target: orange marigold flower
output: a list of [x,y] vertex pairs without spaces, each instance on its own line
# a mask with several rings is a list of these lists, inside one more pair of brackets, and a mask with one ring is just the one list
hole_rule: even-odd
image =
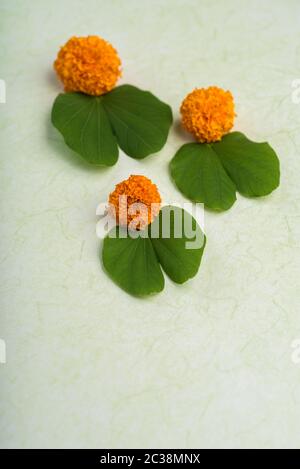
[[230,91],[226,91],[215,86],[206,88],[196,89],[186,96],[181,105],[180,111],[182,118],[182,124],[185,129],[193,134],[201,142],[212,142],[220,140],[224,134],[230,131],[233,125],[235,115],[234,108],[234,102],[233,97]]
[[131,225],[128,227],[135,229],[143,229],[152,222],[154,218],[158,215],[160,208],[161,198],[157,188],[147,177],[139,175],[131,175],[128,179],[123,181],[116,185],[115,189],[109,196],[109,211],[116,216],[116,220],[119,225]]
[[67,42],[60,50],[53,66],[64,85],[65,91],[72,91],[85,93],[91,95],[100,95],[112,90],[121,74],[120,66],[121,62],[116,51],[112,45],[103,39],[97,36],[89,36],[85,37],[72,37]]

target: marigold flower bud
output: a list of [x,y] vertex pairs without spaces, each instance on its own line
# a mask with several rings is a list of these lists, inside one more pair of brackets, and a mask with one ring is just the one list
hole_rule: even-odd
[[147,177],[139,175],[131,175],[128,179],[123,181],[116,185],[115,189],[109,196],[109,211],[116,216],[116,220],[119,225],[131,225],[130,227],[137,229],[144,229],[147,225],[151,223],[160,210],[161,198],[157,188]]
[[185,129],[193,134],[197,140],[203,143],[207,143],[217,141],[221,139],[223,135],[229,132],[233,126],[235,114],[234,109],[234,102],[233,97],[230,91],[226,91],[215,86],[206,88],[196,89],[186,96],[181,105],[180,111],[182,118],[182,124]]
[[72,37],[67,42],[60,50],[54,63],[54,67],[67,92],[73,91],[98,96],[112,90],[121,74],[120,66],[121,62],[116,51],[112,45],[103,39],[97,36],[88,36],[86,37]]

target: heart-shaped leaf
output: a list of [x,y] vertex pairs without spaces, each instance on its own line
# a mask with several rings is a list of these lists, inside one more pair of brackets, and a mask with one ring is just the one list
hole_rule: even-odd
[[170,172],[179,190],[187,197],[196,202],[203,202],[207,208],[219,211],[228,210],[236,200],[235,190],[248,197],[265,196],[278,187],[280,179],[280,171],[278,157],[268,143],[260,143],[252,142],[240,132],[234,132],[224,136],[221,141],[210,144],[200,143],[184,144],[170,162]]
[[267,142],[261,143],[253,142],[240,132],[234,132],[224,136],[220,142],[216,142],[212,146],[214,150],[218,155],[224,167],[234,182],[239,192],[244,195],[249,197],[264,196],[270,193],[279,186],[280,176],[279,160],[275,152]]
[[103,96],[104,105],[117,138],[120,148],[131,157],[141,159],[152,153],[159,151],[165,144],[172,121],[172,112],[170,106],[164,103],[157,98],[150,92],[141,90],[131,85],[122,85]]
[[161,210],[159,215],[148,228],[148,230],[133,233],[124,228],[118,227],[110,231],[104,240],[102,252],[103,265],[113,280],[125,291],[135,296],[143,296],[159,292],[164,288],[164,279],[159,262],[168,276],[176,283],[182,283],[195,276],[199,268],[205,244],[205,237],[195,219],[187,212],[177,207],[167,206]]
[[[151,241],[148,237],[139,236],[132,238],[125,228],[117,227],[116,231],[112,230],[104,240],[102,254],[103,264],[106,270],[114,281],[123,289],[127,292],[135,296],[143,296],[162,291],[164,287],[164,278],[153,247]],[[112,236],[113,232],[117,236]]]
[[131,157],[141,159],[152,153],[159,151],[165,144],[172,121],[172,109],[149,92],[140,90],[130,85],[123,85],[100,97],[86,95],[79,93],[68,93],[60,94],[55,100],[52,111],[52,123],[62,134],[67,145],[73,150],[78,153],[88,162],[95,165],[113,166],[118,158],[117,142],[122,150]]
[[158,259],[163,269],[170,278],[175,282],[180,284],[195,276],[198,271],[205,245],[206,239],[197,222],[188,212],[178,207],[172,206],[165,206],[149,228],[151,231],[151,239]]
[[234,184],[224,169],[218,157],[209,144],[188,143],[182,146],[171,161],[170,166],[171,175],[180,191],[188,198],[193,201],[204,203],[207,208],[214,210],[227,210],[232,206],[236,199],[236,189]]
[[100,165],[111,166],[115,164],[118,158],[118,148],[117,143],[112,131],[111,126],[102,102],[103,98],[90,96],[79,93],[66,93],[58,95],[55,101],[52,110],[52,123],[62,134],[67,145],[73,150],[79,154],[89,163],[95,165]]

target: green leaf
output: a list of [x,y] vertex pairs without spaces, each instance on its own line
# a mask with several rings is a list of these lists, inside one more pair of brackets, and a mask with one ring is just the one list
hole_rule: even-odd
[[212,148],[218,155],[224,167],[236,186],[238,191],[243,195],[251,197],[267,195],[279,186],[280,176],[279,160],[275,152],[268,143],[258,143],[250,141],[246,136],[239,132],[233,132],[223,137],[221,141],[213,144]]
[[103,265],[110,276],[125,291],[135,296],[143,296],[162,291],[164,287],[164,278],[159,263],[168,276],[176,283],[182,283],[195,276],[198,271],[205,245],[206,239],[195,219],[187,212],[181,208],[170,206],[165,206],[161,210],[159,215],[147,229],[130,235],[127,229],[119,227],[110,231],[104,240],[102,252]]
[[127,230],[123,228],[117,227],[116,232],[116,237],[111,237],[114,229],[110,232],[104,240],[102,254],[103,264],[106,270],[114,281],[123,289],[127,292],[135,296],[143,296],[162,291],[164,287],[164,278],[151,242],[150,238],[140,236],[133,238],[127,235]]
[[236,199],[236,189],[234,184],[227,174],[211,146],[207,144],[190,143],[182,146],[171,161],[170,166],[171,175],[174,180],[177,187],[186,197],[193,201],[204,203],[207,208],[214,210],[227,210],[232,206]]
[[224,136],[220,142],[209,144],[194,143],[183,145],[178,151],[170,163],[171,174],[179,190],[187,197],[196,202],[203,202],[207,208],[215,210],[227,210],[232,206],[236,199],[235,191],[238,190],[241,194],[251,197],[267,195],[279,186],[280,172],[278,157],[268,143],[260,143],[252,142],[240,132],[234,132]]
[[182,283],[195,276],[198,271],[206,241],[205,237],[195,219],[189,213],[182,209],[174,206],[165,206],[149,228],[152,242],[158,259],[163,269],[170,278],[177,283]]
[[63,136],[66,143],[70,148],[79,154],[89,163],[95,165],[100,165],[111,166],[115,164],[118,158],[118,148],[117,143],[112,131],[111,126],[103,105],[103,97],[98,97],[90,96],[79,93],[66,93],[58,95],[54,103],[51,116],[53,125],[58,129]]
[[172,121],[172,112],[170,107],[161,101],[149,92],[141,90],[131,85],[122,85],[103,96],[103,102],[118,141],[120,147],[125,153],[134,158],[141,159],[152,153],[158,152],[165,144]]

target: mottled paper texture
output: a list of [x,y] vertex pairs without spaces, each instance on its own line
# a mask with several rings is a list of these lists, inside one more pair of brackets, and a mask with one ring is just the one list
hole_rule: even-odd
[[[125,1],[73,0],[31,1],[2,0],[0,13],[2,45],[0,78],[6,85],[6,100],[0,99],[1,162],[0,325],[1,350],[5,344],[6,360],[0,362],[1,447],[163,448],[298,447],[300,430],[300,365],[293,346],[300,336],[299,285],[299,252],[300,96],[297,92],[300,76],[299,2],[266,0]],[[254,141],[268,140],[281,160],[281,187],[267,198],[253,200],[240,197],[231,210],[223,214],[205,213],[207,244],[198,276],[181,287],[167,280],[162,294],[142,300],[126,295],[104,274],[99,258],[101,242],[96,235],[96,206],[105,200],[115,184],[133,174],[144,174],[156,183],[166,203],[185,202],[169,178],[168,163],[182,143],[192,140],[178,125],[178,109],[183,97],[194,88],[212,85],[230,89],[235,98],[237,116],[234,129],[241,131]],[[173,107],[175,122],[166,145],[160,153],[138,162],[121,153],[117,165],[109,169],[90,168],[65,145],[60,134],[50,124],[51,103],[62,89],[51,68],[58,49],[72,35],[99,34],[116,46],[123,63],[123,76],[119,83],[129,83],[152,92]]]

